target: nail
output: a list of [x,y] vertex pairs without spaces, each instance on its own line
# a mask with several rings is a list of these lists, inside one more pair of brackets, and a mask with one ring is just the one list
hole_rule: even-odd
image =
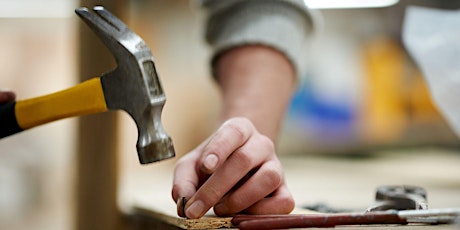
[[216,167],[218,162],[218,157],[214,154],[209,154],[205,159],[203,163],[204,167],[208,170],[213,172]]
[[180,217],[186,217],[185,212],[185,206],[187,201],[185,197],[182,197],[178,199],[177,204],[177,212]]
[[185,197],[182,197],[182,201],[181,208],[182,214],[183,212],[185,216],[185,209],[186,203],[187,201]]
[[202,216],[204,211],[204,204],[202,201],[198,200],[197,200],[191,204],[186,210],[185,213],[187,217],[192,219],[196,219]]

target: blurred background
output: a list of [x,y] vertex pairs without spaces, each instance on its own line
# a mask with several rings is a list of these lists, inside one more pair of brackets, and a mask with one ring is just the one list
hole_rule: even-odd
[[[279,145],[279,154],[289,162],[300,156],[320,156],[353,168],[353,163],[343,159],[365,158],[369,155],[394,150],[390,155],[418,154],[414,149],[429,149],[438,148],[448,151],[450,160],[442,161],[448,168],[434,179],[443,178],[459,194],[459,174],[451,173],[455,166],[447,163],[457,161],[459,142],[431,100],[422,75],[402,46],[400,32],[406,6],[413,5],[450,9],[460,9],[460,2],[455,0],[402,0],[392,6],[343,9],[317,9],[320,25],[311,43],[307,75],[303,76],[286,117]],[[142,37],[150,47],[155,57],[167,99],[162,118],[165,128],[173,139],[178,157],[192,149],[214,130],[219,109],[219,95],[208,69],[210,51],[202,39],[204,14],[193,1],[177,0],[123,1],[123,18],[130,28]],[[79,201],[76,197],[79,173],[78,165],[80,131],[78,118],[71,118],[38,127],[26,132],[0,140],[0,229],[74,229],[78,218],[76,211]],[[79,83],[83,77],[79,63],[81,22],[73,10],[83,4],[77,0],[0,0],[0,88],[13,89],[20,100],[58,91]],[[115,143],[101,143],[115,146],[116,170],[117,201],[123,202],[123,196],[135,190],[142,193],[143,186],[150,188],[162,171],[171,172],[175,159],[148,166],[139,166],[135,145],[137,138],[137,129],[127,114],[120,112],[116,114],[117,136]],[[112,1],[95,2],[104,5]],[[107,51],[90,50],[95,53]]]

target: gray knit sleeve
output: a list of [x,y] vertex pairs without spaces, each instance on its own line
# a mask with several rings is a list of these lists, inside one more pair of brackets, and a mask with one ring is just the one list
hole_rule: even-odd
[[207,42],[213,49],[212,63],[223,52],[233,47],[249,44],[259,44],[271,47],[283,53],[291,62],[297,71],[297,75],[302,75],[305,68],[306,45],[313,30],[313,20],[311,15],[306,7],[301,0],[205,0],[201,3],[208,11],[208,15],[205,36]]

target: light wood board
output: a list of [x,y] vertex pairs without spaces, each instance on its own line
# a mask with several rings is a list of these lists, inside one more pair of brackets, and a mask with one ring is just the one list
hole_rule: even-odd
[[[298,207],[295,212],[302,212],[301,206],[317,203],[324,203],[333,208],[341,209],[364,210],[373,202],[376,188],[381,185],[396,184],[410,184],[424,187],[428,193],[429,208],[460,207],[460,156],[460,152],[434,149],[423,149],[410,152],[383,152],[377,155],[362,159],[328,158],[288,156],[282,156],[281,161],[285,165],[286,179]],[[164,222],[181,229],[206,229],[231,228],[231,218],[217,217],[210,211],[205,218],[197,220],[188,220],[177,216],[175,203],[171,199],[171,187],[173,164],[161,163],[149,169],[132,175],[127,175],[123,188],[125,198],[124,203],[127,210],[136,211],[151,219]],[[460,229],[460,226],[448,225],[438,226],[404,226],[404,229]],[[392,228],[396,226],[360,226],[359,229],[384,229]],[[353,227],[340,227],[340,229],[357,229]]]

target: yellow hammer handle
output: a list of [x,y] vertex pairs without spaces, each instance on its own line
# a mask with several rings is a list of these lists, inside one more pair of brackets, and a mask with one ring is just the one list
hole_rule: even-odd
[[16,119],[18,124],[23,130],[53,121],[65,118],[103,112],[107,111],[107,107],[100,79],[101,78],[97,77],[81,83],[71,88],[51,94],[39,97],[16,102],[15,111]]

